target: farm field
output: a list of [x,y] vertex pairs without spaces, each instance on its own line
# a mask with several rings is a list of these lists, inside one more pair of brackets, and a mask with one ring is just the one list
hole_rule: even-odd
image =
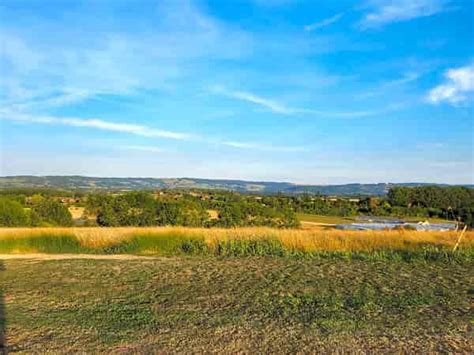
[[104,352],[139,353],[162,352],[262,352],[266,353],[347,351],[382,352],[473,352],[469,330],[471,326],[473,293],[472,282],[474,262],[377,261],[267,257],[216,258],[212,257],[163,257],[129,260],[55,260],[49,259],[1,260],[0,289],[3,303],[1,308],[6,347],[10,352]]
[[471,339],[474,266],[474,232],[466,232],[456,252],[452,251],[460,233],[453,232],[298,230],[262,228],[211,229],[174,227],[144,228],[4,228],[0,229],[0,341],[10,352],[118,352],[123,353],[178,352],[253,352],[273,353],[357,351],[366,352],[473,352]]
[[351,217],[328,216],[322,215],[311,214],[303,213],[297,213],[296,215],[299,221],[303,223],[308,222],[314,223],[329,224],[341,224],[352,223],[356,221],[355,218]]

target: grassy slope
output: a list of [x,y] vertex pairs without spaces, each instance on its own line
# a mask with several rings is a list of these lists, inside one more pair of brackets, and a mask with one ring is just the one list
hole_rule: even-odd
[[309,222],[329,224],[344,224],[351,223],[355,222],[355,218],[349,217],[330,216],[320,215],[301,213],[297,213],[297,217],[300,222]]
[[3,261],[5,270],[0,272],[0,289],[6,300],[7,342],[9,349],[28,352],[49,350],[62,352],[124,350],[143,352],[158,351],[210,351],[227,352],[244,351],[275,352],[356,350],[384,352],[403,349],[407,351],[473,351],[468,339],[469,307],[474,291],[468,280],[474,276],[474,265],[471,261],[463,264],[346,261],[342,260],[316,260],[281,258],[175,258],[140,261],[65,260],[61,261]]

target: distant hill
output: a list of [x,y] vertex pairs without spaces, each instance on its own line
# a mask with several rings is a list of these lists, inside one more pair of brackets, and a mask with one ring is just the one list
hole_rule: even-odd
[[[154,189],[219,189],[236,191],[242,193],[276,194],[274,193],[294,194],[307,193],[329,195],[383,195],[387,193],[390,187],[395,185],[400,186],[441,185],[439,184],[417,183],[389,184],[391,183],[363,184],[321,185],[300,185],[283,182],[264,182],[233,180],[222,180],[187,178],[116,178],[73,176],[9,176],[0,178],[0,188],[50,188],[72,190],[131,190]],[[468,185],[471,189],[474,185]]]

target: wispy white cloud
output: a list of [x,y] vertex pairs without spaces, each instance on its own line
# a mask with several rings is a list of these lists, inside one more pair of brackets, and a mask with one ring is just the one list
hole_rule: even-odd
[[[187,141],[212,145],[218,145],[231,147],[241,149],[261,151],[288,152],[302,152],[308,150],[304,147],[282,146],[250,142],[220,140],[214,137],[202,137],[197,135],[157,129],[143,125],[113,122],[95,118],[88,119],[69,117],[62,117],[39,115],[33,115],[22,113],[9,111],[4,109],[0,111],[0,119],[14,121],[23,123],[44,124],[51,124],[85,128],[89,128],[113,132],[125,133],[150,138],[162,138]],[[131,146],[122,146],[123,149],[148,151],[156,153],[165,151],[158,147],[133,145]]]
[[271,111],[279,114],[290,115],[294,113],[293,109],[280,102],[276,100],[268,99],[252,93],[244,91],[235,91],[229,90],[224,87],[220,85],[215,85],[207,89],[211,94],[220,95],[224,97],[235,99],[241,101],[248,102],[265,108]]
[[309,109],[301,109],[297,112],[305,114],[311,114],[325,117],[342,118],[358,118],[374,116],[380,115],[399,110],[405,107],[405,104],[401,103],[397,103],[399,104],[394,104],[390,105],[386,108],[377,110],[364,110],[342,111],[324,111]]
[[9,120],[20,122],[31,123],[50,124],[63,125],[77,127],[91,128],[108,131],[125,133],[148,137],[167,138],[177,140],[189,140],[193,138],[193,135],[188,134],[156,129],[142,125],[125,123],[112,122],[94,118],[89,119],[68,117],[62,117],[38,115],[34,115],[16,112],[10,112],[6,110],[2,110],[0,113],[0,119]]
[[292,107],[273,99],[265,98],[249,92],[239,91],[230,91],[220,86],[210,88],[212,93],[242,101],[249,102],[253,104],[258,105],[275,113],[285,115],[314,115],[326,117],[345,118],[354,118],[378,115],[403,108],[404,105],[400,104],[394,104],[382,110],[364,110],[342,111],[328,111],[318,110],[310,108]]
[[[101,95],[118,95],[127,96],[143,90],[168,90],[178,84],[177,80],[194,74],[190,67],[199,65],[199,61],[206,59],[218,60],[239,59],[251,51],[252,37],[244,31],[221,21],[203,12],[194,1],[161,1],[146,20],[154,19],[153,33],[137,24],[134,31],[124,31],[114,26],[115,21],[107,21],[111,13],[89,15],[76,13],[72,10],[46,26],[40,21],[32,21],[27,31],[14,24],[3,24],[0,33],[0,60],[2,64],[0,68],[0,105],[29,105],[42,108],[64,106]],[[98,25],[95,20],[102,15],[104,19]],[[89,28],[90,23],[96,23],[96,27]]]
[[379,84],[376,90],[372,90],[364,92],[360,94],[357,94],[357,97],[362,99],[382,95],[390,89],[397,87],[416,81],[420,78],[422,74],[418,72],[410,72],[405,74],[401,77],[393,80],[389,80]]
[[385,88],[390,88],[396,86],[402,85],[408,83],[418,80],[420,78],[421,74],[416,72],[411,72],[404,74],[401,78],[385,82],[382,86]]
[[430,90],[426,97],[426,100],[431,103],[436,104],[443,102],[447,102],[451,104],[456,104],[468,100],[474,94],[474,63],[464,67],[450,69],[446,71],[444,75],[446,79],[444,83],[437,86]]
[[249,102],[254,104],[259,105],[272,111],[279,114],[290,115],[295,113],[295,109],[285,106],[285,105],[274,100],[269,99],[258,96],[248,92],[236,91],[234,92],[224,92],[225,96],[226,96],[240,100]]
[[4,100],[4,105],[19,111],[27,111],[34,112],[40,110],[51,109],[78,103],[93,97],[96,97],[102,92],[98,91],[93,91],[81,89],[69,88],[65,88],[59,91],[54,91],[42,90],[42,92],[31,93],[31,95],[27,98],[17,98],[13,100]]
[[448,0],[374,0],[369,2],[367,6],[371,9],[358,24],[361,29],[376,28],[392,23],[406,21],[422,17],[428,17],[444,11],[447,9],[447,5],[451,2]]
[[329,18],[324,19],[324,20],[307,25],[304,27],[305,31],[306,31],[310,32],[321,28],[326,27],[337,22],[343,17],[344,13],[339,13]]
[[16,45],[9,45],[9,51],[0,51],[0,59],[6,64],[1,67],[6,69],[2,75],[4,79],[0,83],[2,91],[1,99],[4,105],[18,104],[25,106],[30,105],[35,107],[62,106],[82,101],[99,94],[110,94],[121,95],[128,94],[142,87],[152,87],[151,80],[155,80],[155,86],[160,86],[168,80],[178,77],[180,73],[172,63],[166,63],[167,73],[151,64],[149,56],[138,55],[145,50],[138,45],[144,40],[134,42],[125,36],[113,35],[106,37],[98,36],[90,41],[90,48],[73,42],[69,43],[42,41],[41,45],[25,36],[20,37],[3,33],[1,39],[2,43],[12,43]]

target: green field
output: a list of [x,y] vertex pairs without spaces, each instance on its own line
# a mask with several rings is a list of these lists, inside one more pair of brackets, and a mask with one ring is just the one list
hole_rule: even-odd
[[300,222],[308,222],[326,224],[343,224],[356,222],[354,217],[348,217],[330,216],[320,215],[301,213],[296,213],[297,217]]
[[0,312],[4,310],[0,329],[6,328],[6,347],[13,352],[128,352],[139,353],[162,352],[302,352],[354,351],[377,352],[403,351],[408,352],[473,352],[469,330],[472,325],[472,313],[474,265],[471,260],[448,263],[436,261],[415,261],[411,262],[261,257],[219,258],[211,257],[172,257],[137,260],[4,260],[0,269]]

